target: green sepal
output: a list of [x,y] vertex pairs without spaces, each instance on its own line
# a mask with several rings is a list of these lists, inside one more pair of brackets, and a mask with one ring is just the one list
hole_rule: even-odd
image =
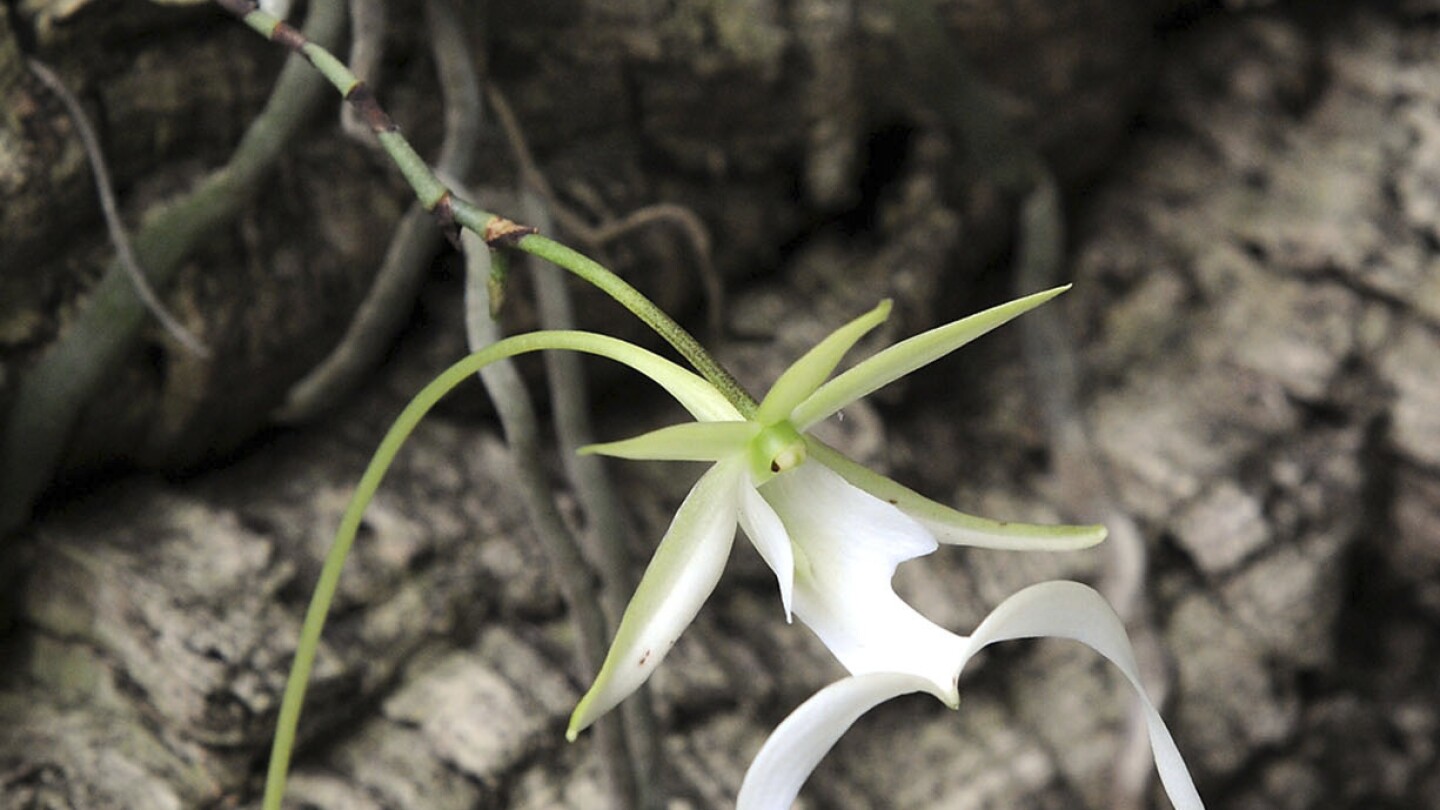
[[802,433],[815,424],[872,392],[944,356],[1014,318],[1042,304],[1069,289],[1067,285],[1038,293],[1000,305],[968,317],[930,330],[896,344],[870,357],[826,383],[795,407],[789,418]]
[[893,505],[925,526],[942,544],[1022,551],[1063,551],[1084,549],[1102,542],[1107,535],[1106,527],[1098,525],[1048,525],[992,520],[960,512],[923,496],[885,476],[876,473],[812,437],[807,437],[806,443],[811,459],[825,465],[862,490]]
[[580,453],[639,460],[707,461],[713,462],[740,454],[761,428],[757,423],[746,421],[712,421],[684,423],[658,429],[628,439],[588,445],[579,449]]
[[833,332],[789,367],[772,386],[759,407],[755,417],[762,425],[770,425],[789,417],[792,410],[817,390],[830,375],[843,357],[858,340],[886,319],[891,311],[892,303],[887,299],[871,310]]

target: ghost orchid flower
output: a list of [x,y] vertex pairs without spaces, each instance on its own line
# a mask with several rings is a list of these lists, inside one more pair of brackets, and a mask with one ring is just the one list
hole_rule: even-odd
[[799,615],[852,674],[907,672],[952,706],[959,700],[955,680],[964,655],[964,640],[929,622],[895,594],[889,582],[898,563],[934,552],[940,543],[1018,550],[1066,550],[1088,547],[1105,539],[1103,526],[1045,526],[994,521],[956,512],[860,465],[805,433],[813,426],[875,390],[943,356],[1066,290],[1062,287],[1024,297],[892,345],[830,380],[841,358],[864,335],[889,316],[889,301],[833,332],[781,375],[749,419],[715,393],[706,409],[688,408],[699,421],[666,427],[628,440],[590,446],[584,451],[622,458],[713,462],[686,497],[660,543],[624,615],[599,675],[572,715],[567,734],[570,740],[639,687],[654,671],[717,584],[739,525],[776,575],[785,616]]
[[[1138,694],[1147,723],[1152,750],[1162,784],[1176,810],[1203,810],[1204,806],[1171,735],[1143,688],[1131,646],[1119,619],[1103,597],[1089,587],[1074,582],[1052,581],[1031,586],[1007,598],[967,637],[948,634],[955,678],[971,657],[986,645],[1003,640],[1042,637],[1067,638],[1085,643],[1115,664]],[[928,678],[900,669],[854,675],[827,686],[796,709],[772,734],[748,769],[737,802],[737,810],[789,810],[801,787],[825,754],[857,719],[879,703],[904,694],[926,691],[945,699]]]

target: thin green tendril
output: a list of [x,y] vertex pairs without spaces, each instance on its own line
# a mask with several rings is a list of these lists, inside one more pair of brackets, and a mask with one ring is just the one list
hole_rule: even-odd
[[362,517],[400,448],[431,408],[446,394],[487,365],[501,359],[542,350],[569,350],[604,356],[631,366],[635,353],[648,355],[657,362],[669,363],[610,336],[574,331],[543,331],[508,337],[455,363],[426,385],[408,404],[389,429],[371,459],[350,500],[330,548],[305,615],[277,719],[262,806],[264,810],[280,810],[303,703],[327,616],[336,593],[343,566],[356,538]]

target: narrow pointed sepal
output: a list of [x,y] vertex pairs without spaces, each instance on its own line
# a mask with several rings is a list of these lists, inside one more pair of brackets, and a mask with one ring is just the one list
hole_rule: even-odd
[[789,810],[804,783],[824,756],[859,717],[880,703],[901,695],[928,690],[932,687],[927,679],[906,673],[882,672],[849,677],[822,689],[790,714],[772,733],[748,769],[737,800],[736,810]]
[[811,437],[807,437],[806,446],[811,458],[826,465],[859,489],[894,505],[929,530],[939,543],[995,549],[1026,551],[1060,551],[1084,549],[1102,542],[1107,535],[1106,527],[1098,525],[1052,525],[997,521],[960,512],[923,496],[906,487],[855,462],[833,448]]
[[1003,304],[968,317],[930,330],[896,344],[870,357],[821,386],[792,411],[791,419],[797,429],[803,431],[855,401],[907,374],[942,357],[1020,315],[1048,301],[1068,289],[1068,285],[1038,293]]
[[885,300],[873,309],[833,332],[788,368],[773,385],[760,405],[755,418],[763,425],[770,425],[789,417],[792,410],[802,401],[813,394],[830,375],[843,357],[857,341],[887,318],[892,306],[891,301]]
[[624,440],[593,444],[580,448],[579,453],[640,460],[702,461],[714,462],[742,454],[747,444],[761,429],[757,423],[745,421],[713,421],[685,423],[666,427]]
[[653,672],[700,609],[719,580],[732,545],[736,528],[737,490],[744,472],[743,460],[733,459],[716,464],[701,477],[680,507],[645,572],[625,612],[606,659],[592,687],[580,701],[570,719],[566,737],[573,741],[579,733],[637,689]]
[[1163,787],[1176,810],[1203,810],[1204,806],[1182,757],[1168,729],[1144,688],[1128,637],[1118,616],[1101,595],[1088,586],[1068,581],[1050,581],[1031,586],[1009,597],[987,616],[969,639],[964,658],[968,659],[984,647],[997,641],[1041,637],[1064,638],[1081,642],[1111,661],[1123,674],[1138,695],[1146,718],[1153,754]]

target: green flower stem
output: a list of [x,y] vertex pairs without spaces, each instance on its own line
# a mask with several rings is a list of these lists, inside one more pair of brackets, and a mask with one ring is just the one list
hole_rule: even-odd
[[[283,404],[271,417],[286,424],[307,421],[338,402],[365,379],[401,329],[411,309],[429,263],[442,239],[428,211],[415,201],[398,224],[371,287],[348,325],[344,337],[325,359],[291,387]],[[436,163],[439,175],[461,178],[469,174],[473,166],[481,125],[481,82],[465,36],[457,0],[425,0],[427,24],[444,107],[444,132]]]
[[[580,542],[567,526],[551,493],[551,483],[542,463],[539,425],[529,393],[513,362],[507,359],[496,362],[478,372],[499,415],[514,466],[514,478],[545,557],[561,588],[575,634],[583,678],[593,678],[603,663],[610,631],[597,594],[595,579],[581,549]],[[466,333],[472,353],[501,340],[500,324],[490,316],[487,290],[491,274],[491,250],[474,233],[461,234],[466,270],[464,301]],[[616,800],[624,807],[637,807],[638,786],[623,729],[617,719],[596,731]],[[553,353],[545,359],[578,359],[574,355]]]
[[[754,415],[757,404],[732,375],[707,352],[693,336],[635,288],[601,265],[567,246],[539,234],[530,234],[515,242],[518,249],[558,265],[600,289],[643,320],[684,357],[748,419]],[[457,223],[461,221],[457,205]]]
[[302,625],[293,662],[281,702],[262,804],[263,810],[280,810],[303,704],[327,616],[336,593],[343,567],[355,540],[363,515],[400,448],[424,417],[447,393],[488,365],[502,359],[541,350],[570,350],[616,358],[614,347],[619,342],[601,335],[571,331],[551,331],[524,334],[506,338],[453,364],[422,389],[402,411],[383,438],[352,495],[325,560]]
[[426,210],[436,214],[443,224],[453,223],[477,233],[493,248],[512,247],[553,262],[601,289],[642,320],[668,342],[748,418],[757,405],[732,376],[711,357],[694,337],[640,292],[606,268],[575,251],[459,198],[434,174],[379,105],[370,89],[330,52],[274,16],[260,10],[253,0],[214,0],[254,30],[304,56],[335,87],[369,125]]
[[[582,359],[572,353],[549,353],[544,357],[552,404],[552,420],[565,466],[599,551],[597,566],[603,582],[601,596],[611,627],[618,627],[635,586],[627,540],[631,533],[612,479],[601,456],[580,453],[579,449],[595,441],[589,415],[589,399]],[[661,755],[654,714],[647,690],[639,690],[621,709],[636,788],[636,810],[659,810],[664,798],[654,784],[653,773]],[[542,329],[560,330],[575,329],[575,316],[566,277],[559,268],[543,264],[532,269]],[[548,231],[554,226],[550,206],[539,193],[528,189],[522,191],[522,208],[527,220]]]

